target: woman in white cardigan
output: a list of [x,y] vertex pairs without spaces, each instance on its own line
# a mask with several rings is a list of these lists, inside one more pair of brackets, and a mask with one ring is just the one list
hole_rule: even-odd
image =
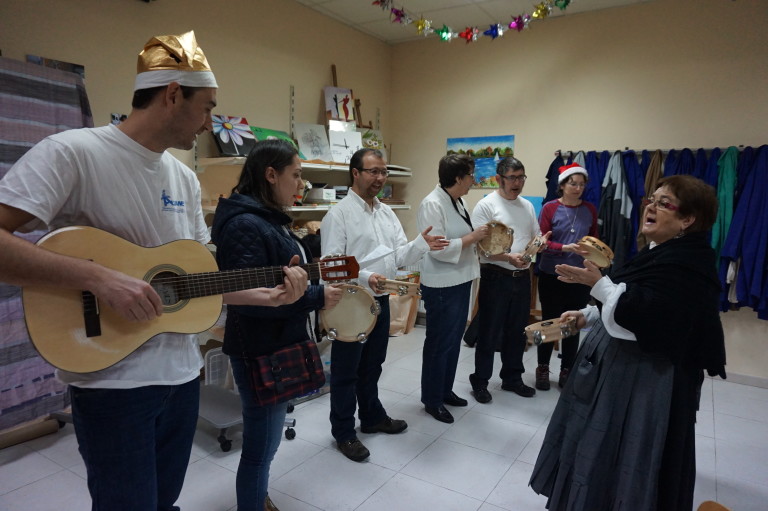
[[443,251],[428,252],[422,261],[421,278],[421,289],[426,311],[426,335],[423,350],[423,360],[421,384],[421,400],[427,412],[440,422],[453,423],[454,417],[444,406],[467,406],[467,401],[454,393],[452,389],[460,350],[460,343],[467,321],[472,281],[480,275],[476,243],[488,235],[487,226],[473,227],[461,197],[467,194],[474,182],[474,160],[466,155],[453,154],[442,157],[438,167],[439,184],[420,204],[417,221],[420,231],[432,225],[432,234],[444,236],[451,242]]

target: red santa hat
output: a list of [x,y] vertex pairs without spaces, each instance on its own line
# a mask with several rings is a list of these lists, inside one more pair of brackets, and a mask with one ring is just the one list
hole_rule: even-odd
[[576,174],[583,174],[587,180],[588,176],[587,170],[576,163],[559,167],[559,171],[558,184],[561,184],[566,181],[569,176]]

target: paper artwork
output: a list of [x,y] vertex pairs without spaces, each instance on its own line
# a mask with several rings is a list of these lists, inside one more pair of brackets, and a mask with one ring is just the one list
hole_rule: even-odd
[[316,124],[295,123],[294,128],[294,133],[302,152],[308,160],[317,160],[329,162],[333,160],[328,139],[324,126]]
[[248,123],[244,117],[233,117],[222,115],[212,115],[213,133],[214,140],[221,156],[247,156],[254,146],[256,141]]
[[330,119],[337,119],[347,121],[354,121],[354,103],[351,90],[337,87],[325,87],[324,91],[326,110]]
[[282,131],[252,126],[250,128],[257,141],[275,139],[284,140],[291,143],[298,150],[300,159],[306,159],[303,153],[289,134],[283,131]]
[[382,135],[380,131],[368,128],[357,128],[357,131],[361,133],[363,146],[367,148],[376,149],[382,152],[383,157],[385,161],[388,161],[383,139]]
[[363,147],[361,134],[357,132],[330,131],[329,134],[331,153],[333,162],[342,163],[349,163],[351,157],[355,152]]

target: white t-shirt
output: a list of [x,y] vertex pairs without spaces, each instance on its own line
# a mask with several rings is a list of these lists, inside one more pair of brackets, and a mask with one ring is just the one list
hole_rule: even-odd
[[422,231],[432,225],[431,235],[444,235],[449,241],[449,245],[445,249],[438,251],[430,251],[422,262],[421,277],[421,282],[428,287],[441,288],[454,286],[474,280],[480,276],[476,244],[463,247],[461,237],[473,231],[462,216],[470,216],[461,203],[457,201],[455,209],[450,196],[439,185],[424,198],[420,205],[417,218],[418,229]]
[[[205,244],[209,239],[200,204],[200,186],[193,172],[167,152],[157,153],[149,150],[120,131],[115,125],[71,130],[48,137],[30,150],[14,165],[0,182],[0,202],[25,211],[35,216],[35,220],[24,226],[22,230],[46,229],[50,230],[71,225],[81,225],[97,227],[143,247],[153,247],[180,239],[194,239]],[[110,368],[90,373],[71,373],[59,370],[56,375],[62,382],[82,387],[107,388],[129,388],[159,384],[178,384],[190,381],[198,375],[203,362],[195,334],[161,334],[148,341],[132,354]]]
[[[506,199],[500,195],[497,190],[478,201],[473,211],[471,219],[475,229],[491,221],[501,222],[513,229],[513,242],[510,253],[522,253],[531,240],[541,233],[535,214],[535,210],[531,202],[520,196],[513,200]],[[491,260],[481,255],[481,262],[495,264],[511,270],[520,269],[504,261]]]

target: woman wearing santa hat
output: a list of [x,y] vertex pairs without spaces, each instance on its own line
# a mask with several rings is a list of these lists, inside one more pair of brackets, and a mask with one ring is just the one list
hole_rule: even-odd
[[[575,163],[560,167],[558,179],[558,199],[550,201],[543,206],[539,219],[541,232],[552,232],[547,249],[540,254],[538,282],[538,291],[542,309],[542,317],[546,319],[556,318],[568,310],[577,310],[586,306],[589,300],[589,287],[584,285],[569,285],[558,280],[555,271],[556,264],[566,264],[583,268],[583,251],[579,248],[578,241],[585,235],[598,237],[597,211],[594,205],[581,199],[588,179],[587,170]],[[549,372],[549,365],[554,343],[541,343],[537,349],[538,365],[536,371],[535,387],[540,390],[550,390]],[[558,381],[560,387],[563,387],[574,362],[578,346],[578,333],[560,341],[562,353],[561,368]]]

